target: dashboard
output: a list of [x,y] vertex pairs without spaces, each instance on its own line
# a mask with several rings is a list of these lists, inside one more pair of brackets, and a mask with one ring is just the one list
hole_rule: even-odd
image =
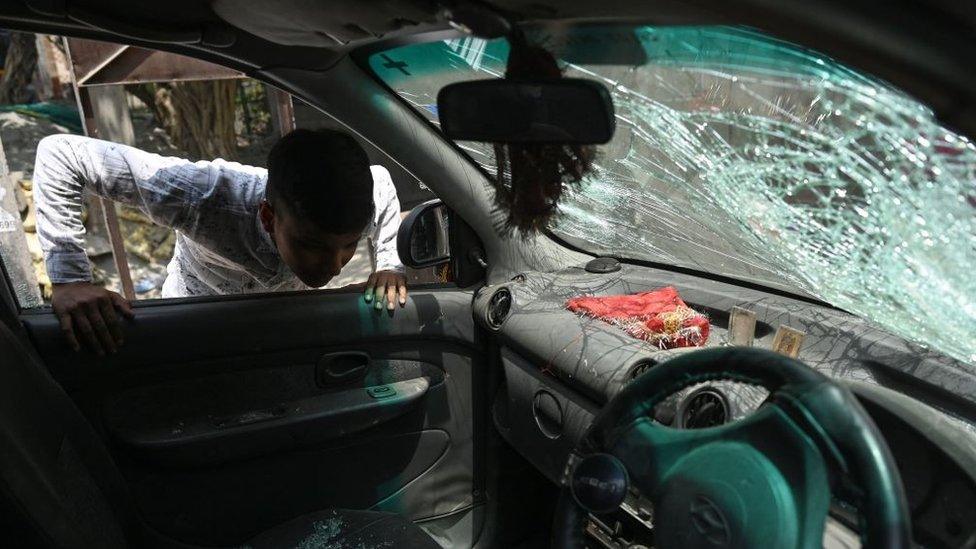
[[[492,415],[499,432],[554,484],[562,482],[572,452],[600,408],[631,380],[677,355],[694,349],[661,350],[597,319],[579,316],[566,309],[566,300],[577,296],[630,294],[674,285],[689,306],[708,315],[712,330],[705,346],[726,345],[729,340],[729,321],[733,306],[755,312],[754,346],[770,348],[781,325],[805,333],[798,359],[850,387],[884,434],[899,467],[912,514],[915,541],[923,547],[961,547],[976,543],[976,380],[966,365],[898,338],[850,314],[808,300],[630,264],[610,273],[591,273],[582,265],[554,273],[522,273],[505,283],[486,286],[474,297],[475,320],[496,336],[505,379],[493,403]],[[731,381],[701,383],[673,394],[654,410],[654,420],[674,428],[691,429],[720,425],[749,415],[770,395],[764,388]],[[592,517],[587,528],[595,547],[649,546],[638,525],[643,521],[650,532],[652,511],[640,512],[646,501],[639,493],[614,517]],[[825,535],[838,547],[858,547],[847,533],[856,528],[856,511],[839,504]],[[606,533],[632,532],[635,540],[615,540]]]

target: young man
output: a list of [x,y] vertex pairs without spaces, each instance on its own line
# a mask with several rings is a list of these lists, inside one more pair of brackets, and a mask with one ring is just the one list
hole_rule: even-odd
[[367,238],[374,255],[374,271],[367,281],[365,299],[378,309],[406,303],[405,279],[395,246],[400,220],[400,206],[389,172],[380,166],[370,166],[365,152],[350,135],[334,130],[297,130],[282,138],[270,151],[267,169],[218,160],[196,162],[148,153],[135,148],[80,136],[56,135],[43,138],[38,147],[34,173],[34,196],[37,214],[37,230],[53,288],[52,307],[71,346],[78,351],[82,340],[98,354],[112,353],[124,342],[119,316],[132,317],[132,308],[121,295],[91,284],[91,268],[84,250],[84,228],[81,215],[83,190],[139,209],[157,223],[177,230],[177,242],[162,291],[163,297],[199,296],[308,289],[324,286],[350,261],[362,236]]

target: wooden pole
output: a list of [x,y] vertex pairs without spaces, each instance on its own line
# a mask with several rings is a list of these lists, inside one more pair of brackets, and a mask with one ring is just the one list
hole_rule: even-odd
[[[120,280],[124,297],[128,300],[135,300],[135,294],[119,224],[115,204],[109,200],[99,197],[99,201],[103,213],[114,260]],[[72,83],[82,119],[85,134],[90,137],[99,137],[99,121],[95,118],[100,114],[105,117],[112,109],[102,108],[96,113],[89,90],[90,88],[78,86],[74,68],[72,66]],[[113,121],[109,118],[105,126],[109,132],[125,133],[125,121],[128,122],[128,134],[132,136],[130,143],[134,141],[134,133],[128,113],[127,104],[124,99],[124,92],[120,86],[117,90],[123,95],[120,107],[124,112],[125,120],[121,120],[122,111],[115,111],[120,119]],[[65,39],[65,46],[68,54],[69,64],[71,59],[69,42]],[[98,98],[100,104],[105,100],[100,94]]]
[[291,95],[274,87],[274,99],[276,119],[278,123],[278,127],[281,135],[283,136],[289,133],[295,129],[294,109]]
[[[101,86],[91,88],[85,87],[75,88],[78,95],[86,136],[97,137],[124,144],[134,144],[134,133],[128,111],[123,88],[119,86]],[[99,196],[101,207],[124,297],[128,300],[135,300],[136,297],[122,237],[115,202]]]

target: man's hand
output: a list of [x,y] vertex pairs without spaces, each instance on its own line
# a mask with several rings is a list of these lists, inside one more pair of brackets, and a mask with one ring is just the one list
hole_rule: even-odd
[[100,356],[110,353],[115,353],[123,343],[122,326],[117,312],[129,319],[133,318],[133,312],[129,303],[119,294],[86,282],[69,283],[53,285],[52,305],[54,312],[59,319],[62,331],[73,349],[77,352],[81,347],[78,340],[84,341],[87,346]]
[[379,271],[371,274],[366,283],[364,298],[367,303],[373,302],[375,309],[379,310],[383,308],[383,302],[385,298],[387,309],[391,311],[395,309],[394,303],[398,301],[401,307],[405,307],[407,294],[406,281],[404,275],[395,271]]

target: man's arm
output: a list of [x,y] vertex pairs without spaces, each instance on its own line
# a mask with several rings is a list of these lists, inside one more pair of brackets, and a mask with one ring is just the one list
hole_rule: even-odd
[[187,160],[164,157],[127,146],[75,135],[53,135],[42,139],[38,146],[34,172],[34,196],[37,213],[37,228],[49,277],[54,284],[91,281],[91,270],[84,248],[84,227],[81,216],[84,190],[88,189],[96,195],[138,208],[159,224],[178,228],[180,215],[185,209],[187,200],[194,194],[190,189],[180,188],[185,181],[176,180],[176,171],[196,168]]
[[374,301],[376,309],[381,309],[385,297],[388,309],[392,310],[396,301],[401,307],[405,306],[407,294],[406,281],[404,274],[405,269],[400,261],[397,248],[397,236],[401,222],[400,205],[395,187],[388,171],[381,166],[371,166],[374,187],[375,231],[370,237],[374,256],[375,271],[368,279],[365,291],[366,302]]
[[130,305],[119,295],[91,284],[91,270],[84,248],[84,227],[81,214],[84,190],[88,189],[96,195],[137,208],[158,224],[192,232],[190,211],[194,203],[213,193],[216,177],[212,172],[214,163],[203,162],[193,163],[188,160],[161,156],[123,145],[74,135],[54,135],[42,139],[38,146],[34,172],[34,197],[37,214],[37,231],[44,254],[48,273],[54,288],[52,305],[69,342],[77,351],[80,337],[97,353],[113,352],[122,343],[121,326],[116,312],[131,317]]

